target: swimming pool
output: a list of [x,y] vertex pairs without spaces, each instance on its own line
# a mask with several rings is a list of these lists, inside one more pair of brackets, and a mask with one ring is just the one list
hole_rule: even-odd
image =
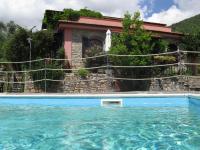
[[[19,97],[7,97],[0,97],[0,149],[18,149],[22,150],[29,149],[64,149],[114,149],[169,149],[200,149],[200,100],[195,97],[176,96],[146,97],[136,97],[116,96],[123,100],[123,107],[100,107],[102,97],[53,97],[55,96],[47,97]],[[107,98],[111,99],[116,98],[112,96]]]

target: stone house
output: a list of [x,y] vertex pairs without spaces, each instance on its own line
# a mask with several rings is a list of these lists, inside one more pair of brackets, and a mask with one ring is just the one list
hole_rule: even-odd
[[[63,37],[64,50],[66,59],[69,59],[70,68],[74,69],[78,69],[83,67],[87,67],[85,62],[81,59],[90,56],[92,51],[94,55],[96,54],[103,53],[106,35],[108,28],[112,33],[119,33],[123,30],[122,22],[122,18],[107,17],[99,18],[84,17],[80,17],[77,21],[63,20],[58,20],[58,33],[62,33]],[[94,70],[88,75],[87,80],[80,80],[78,76],[75,75],[75,72],[70,73],[66,73],[66,76],[64,80],[64,91],[67,93],[86,93],[90,92],[95,93],[102,93],[110,91],[123,91],[124,89],[123,84],[115,80],[108,79],[109,73],[99,69],[95,71]],[[143,25],[144,29],[151,32],[154,39],[165,39],[170,43],[169,47],[169,51],[175,51],[178,49],[178,45],[183,34],[174,32],[173,33],[172,29],[165,24],[156,23],[148,22],[144,22]],[[151,87],[158,87],[153,84],[149,89],[149,90],[153,89]],[[131,87],[136,87],[133,83]],[[97,62],[96,58],[93,62]],[[133,90],[132,88],[127,90]]]
[[[79,59],[82,58],[87,57],[87,55],[88,51],[94,48],[100,51],[103,51],[103,48],[106,35],[106,31],[109,29],[113,33],[118,33],[122,31],[122,18],[106,17],[101,18],[101,19],[86,17],[80,17],[78,21],[74,21],[60,20],[58,23],[58,30],[64,33],[64,40],[65,58],[70,59],[70,61],[69,62],[72,68],[76,68],[83,67],[83,62]],[[177,50],[177,46],[179,42],[182,35],[181,33],[172,32],[172,29],[165,24],[156,23],[150,22],[144,22],[143,27],[144,25],[144,29],[151,32],[153,36],[153,38],[161,38],[169,41],[170,45],[169,46],[172,51],[176,51]]]

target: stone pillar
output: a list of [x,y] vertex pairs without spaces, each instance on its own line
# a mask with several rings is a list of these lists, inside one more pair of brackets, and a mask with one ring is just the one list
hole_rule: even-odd
[[82,55],[82,36],[80,32],[73,31],[72,42],[73,40],[72,47],[72,67],[75,68],[80,68],[84,66],[82,60],[81,61]]

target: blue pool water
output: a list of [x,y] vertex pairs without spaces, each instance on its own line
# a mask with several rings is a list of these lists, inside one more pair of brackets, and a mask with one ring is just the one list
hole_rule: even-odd
[[148,149],[156,149],[160,150],[164,149],[175,150],[182,150],[187,149],[196,150],[200,150],[200,100],[195,98],[175,97],[123,98],[124,107],[118,107],[106,108],[100,107],[100,98],[59,98],[52,97],[50,98],[23,98],[0,98],[0,149],[11,150],[22,150],[33,149],[50,150],[58,149],[65,150],[72,150],[81,149],[85,150],[102,149],[108,150],[127,149],[139,149],[143,150]]

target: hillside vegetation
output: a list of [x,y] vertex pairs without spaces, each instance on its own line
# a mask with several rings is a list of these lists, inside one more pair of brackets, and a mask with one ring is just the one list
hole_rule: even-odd
[[197,15],[193,17],[186,19],[178,23],[174,24],[171,26],[173,30],[174,31],[179,32],[192,34],[200,32],[200,14],[198,15]]

